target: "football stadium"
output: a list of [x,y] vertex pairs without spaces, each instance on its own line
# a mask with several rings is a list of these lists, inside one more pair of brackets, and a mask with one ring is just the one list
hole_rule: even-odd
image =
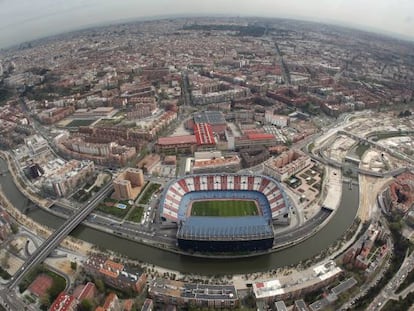
[[202,175],[189,175],[170,182],[163,192],[160,203],[160,216],[163,221],[177,224],[177,242],[179,247],[185,251],[206,252],[245,252],[265,250],[272,247],[274,238],[273,225],[279,223],[288,223],[289,205],[286,195],[277,181],[267,176],[255,175],[220,174],[204,174]]

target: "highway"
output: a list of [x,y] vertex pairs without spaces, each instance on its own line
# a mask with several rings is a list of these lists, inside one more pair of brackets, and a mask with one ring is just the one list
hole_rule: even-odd
[[321,209],[315,216],[308,220],[303,224],[290,230],[284,231],[283,233],[279,234],[276,233],[274,240],[274,247],[280,247],[280,246],[296,240],[309,234],[313,231],[327,219],[331,213],[330,211]]
[[7,288],[10,290],[17,286],[29,271],[35,266],[45,260],[48,256],[63,240],[74,229],[87,217],[103,198],[105,198],[112,189],[112,184],[108,183],[90,200],[88,202],[86,206],[79,208],[72,217],[65,221],[65,223],[59,228],[36,250],[15,274],[7,285]]
[[[328,157],[324,152],[323,148],[313,150],[312,152],[309,152],[307,147],[302,150],[309,155],[312,159],[323,164],[332,166],[339,169],[350,167],[351,166],[337,161]],[[408,170],[408,167],[403,167],[399,168],[389,171],[383,173],[360,168],[361,167],[354,167],[354,170],[363,175],[383,178],[391,176],[397,176],[404,172]],[[317,151],[318,155],[312,153]]]
[[[341,306],[339,310],[351,310],[355,308],[353,307],[357,300],[362,299],[363,299],[365,295],[369,292],[369,290],[380,282],[389,266],[390,266],[390,259],[388,259],[380,268],[378,271],[376,271],[374,276],[372,280],[361,285],[357,294],[350,298],[346,303]],[[387,239],[387,244],[390,248],[391,253],[393,251],[393,247],[391,239]]]
[[[357,135],[347,131],[343,130],[338,130],[338,134],[342,135],[346,135],[351,138],[357,141],[366,143],[370,145],[379,150],[386,152],[395,157],[406,161],[410,163],[411,165],[414,164],[414,160],[413,160],[408,156],[392,149],[384,146],[376,142],[366,138]],[[412,134],[412,132],[410,131],[406,133],[408,134]]]

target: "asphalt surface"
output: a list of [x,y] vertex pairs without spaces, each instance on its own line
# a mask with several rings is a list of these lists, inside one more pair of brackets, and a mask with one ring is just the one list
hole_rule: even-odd
[[289,230],[285,231],[279,236],[276,235],[274,241],[274,247],[284,245],[290,242],[294,242],[296,240],[309,234],[325,221],[329,216],[332,213],[324,209],[322,209],[313,217],[308,220],[302,225],[299,227],[293,228]]
[[398,271],[383,289],[377,297],[373,301],[367,309],[369,311],[374,311],[381,310],[383,306],[387,303],[389,299],[398,300],[400,295],[403,298],[409,293],[414,290],[414,284],[412,284],[407,288],[400,293],[396,295],[396,291],[400,285],[405,279],[410,271],[414,268],[414,253],[410,254],[412,255],[406,257],[403,263]]

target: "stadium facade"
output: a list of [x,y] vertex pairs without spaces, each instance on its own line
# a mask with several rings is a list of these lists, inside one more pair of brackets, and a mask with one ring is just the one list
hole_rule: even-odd
[[[258,175],[216,174],[203,174],[201,175],[190,175],[171,181],[164,190],[160,203],[160,216],[163,221],[177,224],[177,243],[180,248],[186,251],[205,252],[215,253],[220,252],[247,252],[267,250],[272,247],[274,238],[273,224],[289,221],[289,202],[286,195],[278,182],[270,177]],[[191,214],[192,203],[196,201],[214,201],[217,200],[243,200],[254,201],[258,209],[257,215],[241,215],[228,217],[210,216],[195,216]]]

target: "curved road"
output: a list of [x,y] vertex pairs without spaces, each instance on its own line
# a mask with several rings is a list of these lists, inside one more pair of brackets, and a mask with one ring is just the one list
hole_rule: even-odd
[[96,194],[94,198],[89,201],[85,207],[81,208],[58,229],[35,251],[15,274],[7,286],[8,289],[12,289],[20,283],[20,282],[31,269],[39,263],[45,260],[50,253],[62,242],[65,237],[83,221],[109,192],[112,188],[112,184],[108,183]]

